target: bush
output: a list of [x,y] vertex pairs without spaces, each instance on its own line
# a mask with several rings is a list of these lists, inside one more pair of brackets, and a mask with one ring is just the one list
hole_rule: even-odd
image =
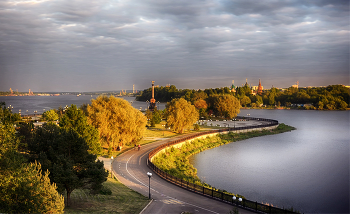
[[112,195],[112,193],[111,189],[110,189],[107,187],[103,186],[100,190],[99,194],[104,195]]

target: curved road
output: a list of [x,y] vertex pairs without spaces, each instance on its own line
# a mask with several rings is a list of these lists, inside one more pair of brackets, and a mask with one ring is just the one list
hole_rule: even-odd
[[[154,143],[142,146],[140,151],[134,150],[130,150],[118,156],[113,162],[112,167],[118,180],[130,188],[148,197],[149,191],[149,179],[146,172],[152,172],[151,185],[151,197],[153,200],[142,213],[145,214],[155,214],[176,213],[178,214],[186,211],[194,214],[197,213],[207,213],[214,214],[223,213],[228,214],[234,207],[234,206],[197,194],[181,188],[164,180],[150,170],[146,164],[149,152],[158,146],[178,138],[181,138],[187,135],[183,135],[169,139],[163,139]],[[255,125],[263,123],[262,121],[247,121],[245,122],[236,123],[236,127],[247,125],[252,125],[253,122]],[[246,210],[239,209],[239,213],[252,213]]]

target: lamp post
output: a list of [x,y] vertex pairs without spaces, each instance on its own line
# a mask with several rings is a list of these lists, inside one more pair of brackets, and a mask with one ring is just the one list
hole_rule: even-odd
[[151,199],[150,185],[150,181],[152,174],[153,173],[147,172],[147,174],[149,178],[149,199]]
[[147,110],[148,108],[149,100],[148,102],[148,100],[146,101],[147,105]]
[[112,166],[113,162],[113,156],[111,156],[111,178],[113,178]]

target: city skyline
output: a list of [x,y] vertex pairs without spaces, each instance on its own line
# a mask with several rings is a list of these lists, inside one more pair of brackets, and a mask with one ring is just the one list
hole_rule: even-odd
[[247,0],[163,1],[148,0],[138,1],[120,1],[100,0],[91,2],[60,0],[10,0],[0,3],[0,72],[0,91],[18,90],[24,92],[30,89],[35,92],[75,92],[129,90],[135,85],[135,89],[142,90],[150,87],[152,80],[156,85],[165,86],[170,84],[182,89],[199,89],[229,87],[233,79],[238,87],[248,79],[249,84],[256,87],[260,78],[264,88],[287,88],[299,82],[299,87],[316,86],[325,86],[337,84],[349,85],[349,1],[338,0],[306,1],[293,0],[283,1],[268,0],[263,2]]

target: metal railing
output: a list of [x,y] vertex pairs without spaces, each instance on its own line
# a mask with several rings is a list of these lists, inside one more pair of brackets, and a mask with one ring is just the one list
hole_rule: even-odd
[[294,212],[287,210],[263,204],[243,198],[239,200],[238,199],[234,200],[233,195],[228,193],[212,189],[199,185],[192,183],[176,177],[167,173],[160,169],[151,162],[152,157],[159,152],[165,148],[169,148],[174,145],[180,143],[205,135],[230,131],[244,130],[251,129],[255,129],[274,126],[278,125],[278,121],[269,119],[262,118],[240,117],[235,118],[241,120],[255,120],[268,122],[268,123],[260,125],[249,126],[233,128],[229,128],[196,133],[190,136],[183,137],[183,138],[172,141],[162,145],[156,148],[150,152],[148,157],[147,164],[155,173],[164,179],[176,185],[188,190],[208,197],[246,209],[258,212],[269,213],[294,213]]

